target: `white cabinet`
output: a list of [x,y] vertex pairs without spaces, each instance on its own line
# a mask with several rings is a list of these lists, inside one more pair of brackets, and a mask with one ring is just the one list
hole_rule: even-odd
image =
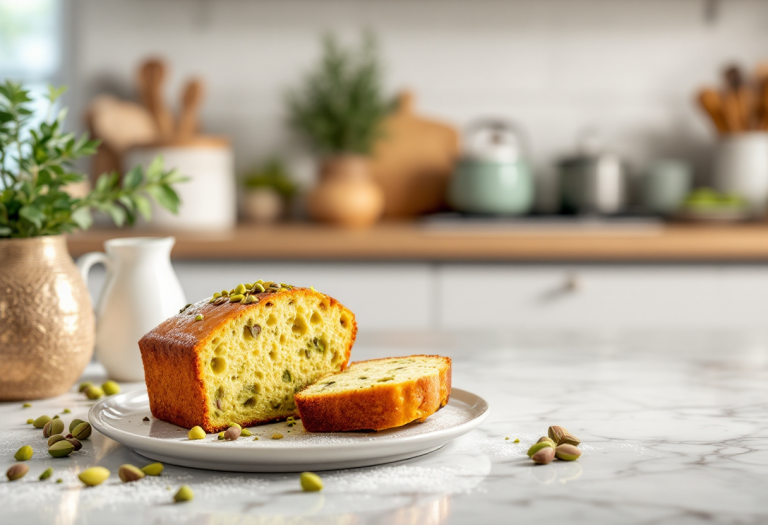
[[541,328],[564,329],[723,328],[768,328],[768,268],[733,265],[688,266],[684,265],[633,265],[629,266],[607,265],[445,265],[439,268],[438,289],[440,304],[439,325],[447,329],[472,329]]
[[[316,288],[332,295],[356,313],[360,331],[406,330],[419,331],[435,329],[451,330],[566,329],[606,330],[635,329],[731,328],[763,330],[768,328],[768,266],[746,265],[618,265],[409,263],[203,262],[176,261],[174,265],[189,301],[197,301],[222,288],[259,279],[273,279]],[[91,289],[101,288],[103,272],[92,272]]]

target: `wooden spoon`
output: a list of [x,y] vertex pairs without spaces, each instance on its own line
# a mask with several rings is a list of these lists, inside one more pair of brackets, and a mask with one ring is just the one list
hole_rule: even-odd
[[723,113],[723,103],[721,95],[714,89],[707,88],[701,90],[698,94],[697,98],[700,105],[710,117],[718,132],[722,133],[726,133],[730,130]]
[[177,129],[177,136],[180,138],[190,138],[199,132],[199,110],[202,104],[202,100],[204,96],[204,84],[202,80],[198,79],[191,79],[185,85],[182,96],[182,104]]
[[144,62],[140,68],[139,73],[139,91],[143,102],[152,115],[158,128],[158,133],[161,139],[167,139],[173,136],[174,121],[173,116],[163,101],[162,93],[162,89],[166,74],[166,66],[164,62],[158,59],[151,59]]
[[724,70],[724,77],[726,81],[726,89],[724,95],[724,113],[726,121],[731,131],[744,131],[752,128],[752,113],[753,95],[749,88],[744,81],[744,77],[739,67],[735,65],[731,65]]

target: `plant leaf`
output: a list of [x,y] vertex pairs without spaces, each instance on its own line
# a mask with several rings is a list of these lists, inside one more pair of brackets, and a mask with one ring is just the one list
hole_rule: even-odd
[[19,215],[33,224],[38,228],[42,228],[42,224],[46,217],[46,214],[40,209],[31,205],[27,205],[22,207],[19,211]]
[[81,230],[87,230],[92,225],[93,221],[91,213],[89,207],[82,207],[77,209],[72,213],[71,218],[77,225]]

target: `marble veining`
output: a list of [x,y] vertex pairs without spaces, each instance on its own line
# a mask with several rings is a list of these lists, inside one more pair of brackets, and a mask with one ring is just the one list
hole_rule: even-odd
[[[647,333],[616,334],[542,333],[503,335],[420,333],[361,336],[352,359],[419,353],[444,353],[454,358],[453,385],[479,394],[491,402],[491,417],[478,429],[431,454],[401,462],[374,467],[321,473],[327,487],[320,493],[301,493],[297,474],[246,474],[204,471],[167,465],[163,476],[123,485],[115,474],[122,463],[145,464],[147,460],[102,435],[95,434],[79,453],[63,460],[49,457],[40,430],[32,430],[25,419],[72,409],[63,419],[84,418],[91,403],[74,392],[22,409],[21,403],[0,403],[0,468],[4,472],[13,462],[13,452],[26,443],[35,449],[28,476],[18,482],[0,481],[3,523],[126,523],[347,524],[528,523],[610,524],[767,523],[768,515],[768,334],[724,333]],[[552,423],[564,426],[582,439],[583,456],[576,462],[557,462],[535,467],[524,453]],[[76,479],[77,472],[95,463],[108,467],[114,474],[104,486],[84,490]],[[183,482],[194,487],[195,501],[181,505],[170,504],[174,490]],[[36,476],[49,466],[55,469],[52,479],[41,483]],[[98,379],[101,369],[92,365],[86,374]]]

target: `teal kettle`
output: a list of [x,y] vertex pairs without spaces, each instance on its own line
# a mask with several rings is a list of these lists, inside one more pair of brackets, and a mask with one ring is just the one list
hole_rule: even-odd
[[523,153],[519,135],[511,124],[495,120],[488,120],[475,123],[466,132],[466,151],[457,163],[449,184],[448,201],[454,210],[466,213],[508,215],[520,215],[528,213],[533,206],[535,189],[532,171]]

